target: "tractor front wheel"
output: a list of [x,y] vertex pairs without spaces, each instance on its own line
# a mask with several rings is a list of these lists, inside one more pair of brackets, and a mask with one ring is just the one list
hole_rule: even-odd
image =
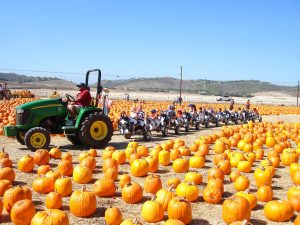
[[21,130],[17,130],[16,139],[21,145],[25,145],[25,139],[24,141],[25,137],[25,133],[27,132]]
[[95,113],[92,113],[83,120],[82,125],[80,131],[80,140],[82,141],[83,145],[90,147],[99,148],[106,146],[109,141],[110,141],[113,134],[113,128],[112,123],[109,117],[105,116],[101,113],[97,112],[93,112]]
[[34,127],[27,131],[24,138],[24,141],[26,145],[31,151],[35,151],[39,149],[46,149],[49,147],[50,141],[50,136],[49,132],[45,129],[41,127]]

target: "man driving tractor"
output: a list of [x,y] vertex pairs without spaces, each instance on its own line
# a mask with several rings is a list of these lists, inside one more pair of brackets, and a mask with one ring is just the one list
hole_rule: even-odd
[[89,87],[88,87],[83,83],[81,83],[76,86],[78,87],[80,92],[77,95],[75,101],[68,104],[68,110],[69,110],[71,114],[69,118],[72,119],[74,119],[75,114],[79,113],[80,109],[82,108],[90,105],[92,98],[91,96]]

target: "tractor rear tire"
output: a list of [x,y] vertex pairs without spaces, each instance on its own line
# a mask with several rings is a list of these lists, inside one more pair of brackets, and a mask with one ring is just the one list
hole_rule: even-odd
[[113,134],[113,128],[112,123],[109,117],[103,115],[102,113],[98,112],[94,112],[90,114],[83,120],[79,133],[80,139],[81,140],[83,145],[88,147],[99,148],[105,147],[111,139],[111,138]]
[[74,145],[82,145],[82,143],[79,138],[78,135],[65,135],[68,140]]
[[27,131],[24,138],[24,141],[26,145],[31,151],[35,151],[39,149],[46,149],[49,147],[50,141],[50,136],[49,132],[45,129],[41,127],[34,127]]

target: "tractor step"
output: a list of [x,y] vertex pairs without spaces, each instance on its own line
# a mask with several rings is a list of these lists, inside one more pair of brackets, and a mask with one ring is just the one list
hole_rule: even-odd
[[63,125],[62,130],[64,130],[64,134],[70,135],[74,134],[75,135],[78,128],[75,126],[64,126]]
[[63,125],[62,130],[77,130],[77,127],[75,126],[64,126]]

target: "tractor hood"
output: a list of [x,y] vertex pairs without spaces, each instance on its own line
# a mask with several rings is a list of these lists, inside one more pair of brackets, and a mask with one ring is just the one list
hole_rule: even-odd
[[49,99],[44,99],[31,102],[30,102],[17,106],[16,109],[27,109],[29,110],[41,108],[45,107],[60,106],[64,105],[64,103],[61,98],[54,98]]

